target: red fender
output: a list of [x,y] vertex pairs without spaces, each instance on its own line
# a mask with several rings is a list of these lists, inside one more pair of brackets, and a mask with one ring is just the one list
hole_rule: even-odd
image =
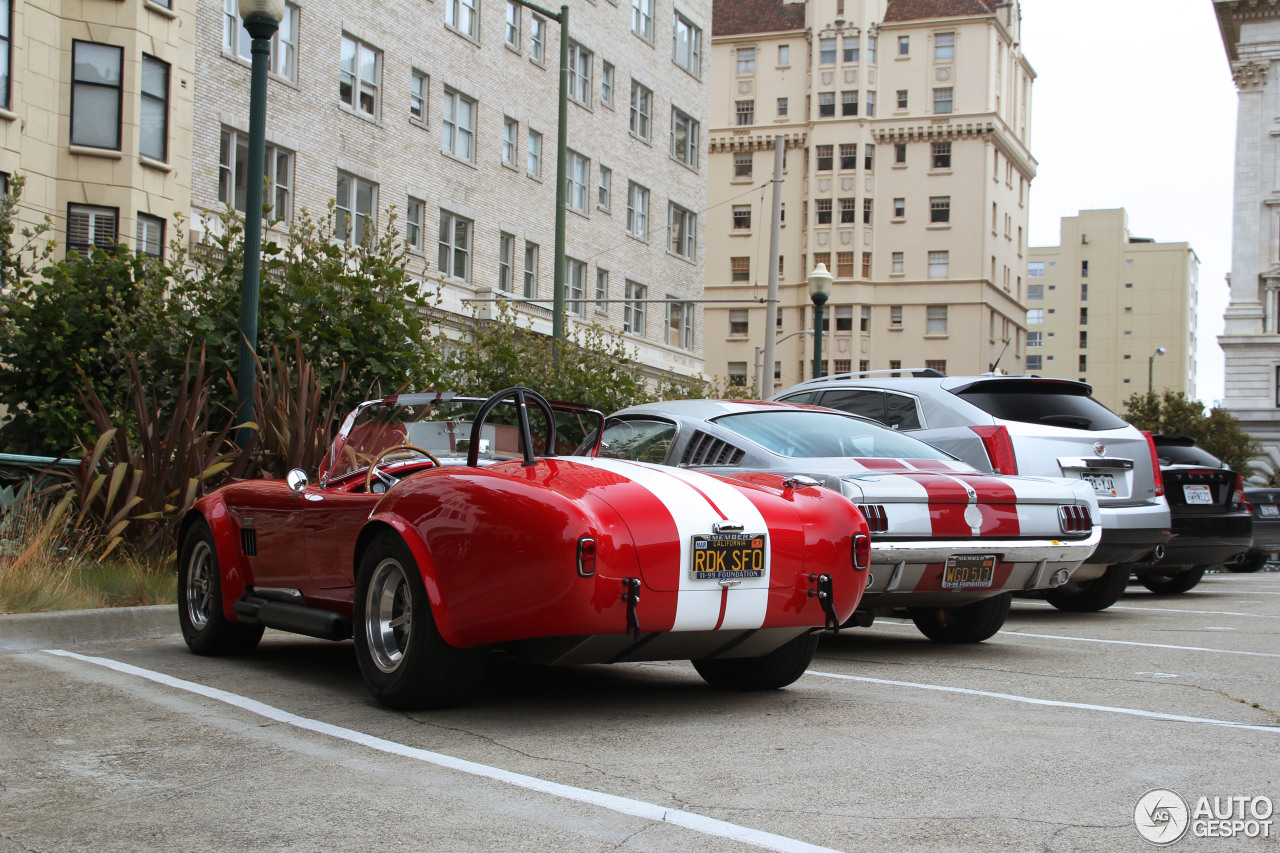
[[411,552],[418,567],[428,598],[436,626],[442,638],[451,645],[460,646],[456,629],[452,623],[448,609],[443,599],[437,578],[435,565],[426,546],[415,527],[399,516],[387,511],[377,512],[370,518],[369,524],[381,523],[394,529],[401,537]]
[[211,530],[219,568],[222,594],[223,615],[231,622],[239,622],[234,606],[236,600],[242,596],[253,583],[252,573],[241,552],[239,532],[221,496],[216,492],[196,503],[183,522],[184,534],[194,516],[202,516]]

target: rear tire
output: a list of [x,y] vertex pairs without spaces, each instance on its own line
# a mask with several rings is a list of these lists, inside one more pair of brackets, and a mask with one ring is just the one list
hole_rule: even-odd
[[1066,612],[1095,612],[1103,610],[1115,604],[1125,592],[1131,572],[1128,565],[1110,565],[1102,576],[1079,584],[1068,584],[1045,592],[1045,599],[1055,607]]
[[1268,560],[1271,554],[1263,552],[1255,552],[1246,555],[1240,562],[1225,566],[1229,571],[1235,573],[1253,573],[1261,570]]
[[447,707],[463,703],[475,693],[483,677],[489,652],[486,648],[464,649],[451,646],[439,635],[419,568],[409,549],[397,535],[384,534],[376,538],[362,555],[355,589],[353,631],[358,663],[369,690],[380,703],[402,711]]
[[1205,567],[1197,567],[1187,570],[1166,574],[1150,574],[1140,575],[1138,579],[1141,584],[1154,593],[1161,594],[1178,594],[1183,593],[1195,587],[1201,580],[1205,571]]
[[914,623],[923,634],[934,642],[952,644],[964,644],[981,642],[996,634],[1006,620],[1011,607],[1012,593],[1005,593],[964,606],[944,608],[912,608],[909,612]]
[[249,654],[257,647],[264,631],[263,626],[242,624],[228,620],[223,611],[220,569],[215,542],[207,522],[201,519],[193,524],[182,541],[179,552],[177,595],[181,630],[186,644],[194,654],[213,656]]
[[778,689],[790,685],[801,677],[810,665],[818,644],[819,636],[815,633],[800,635],[772,652],[754,657],[695,660],[691,662],[699,674],[708,684],[719,689],[737,691],[752,691]]

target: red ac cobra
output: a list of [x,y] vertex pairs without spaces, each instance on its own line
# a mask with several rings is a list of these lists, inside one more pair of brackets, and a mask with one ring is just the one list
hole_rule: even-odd
[[538,662],[572,664],[689,658],[706,682],[725,689],[772,689],[795,682],[811,662],[819,631],[846,622],[862,598],[870,555],[866,522],[851,502],[830,491],[778,476],[744,482],[625,460],[560,457],[554,451],[575,446],[569,427],[599,435],[600,413],[548,401],[528,389],[514,388],[485,400],[434,393],[400,395],[364,403],[346,418],[313,484],[300,469],[283,481],[248,481],[225,486],[199,501],[183,522],[179,542],[179,612],[183,636],[193,653],[208,655],[249,653],[268,627],[336,641],[354,637],[360,670],[377,700],[399,710],[447,706],[463,702],[478,688],[490,649],[501,648]]

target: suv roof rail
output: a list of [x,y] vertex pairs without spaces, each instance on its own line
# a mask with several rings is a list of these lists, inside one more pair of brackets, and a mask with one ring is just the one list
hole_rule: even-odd
[[829,375],[809,380],[811,382],[846,379],[850,378],[894,374],[909,374],[913,378],[937,378],[944,377],[948,375],[933,368],[898,368],[896,369],[874,370],[851,372]]

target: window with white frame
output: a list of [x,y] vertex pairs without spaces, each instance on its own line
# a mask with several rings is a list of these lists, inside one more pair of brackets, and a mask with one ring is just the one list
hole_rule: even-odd
[[1045,263],[1041,261],[1042,262],[1028,262],[1028,277],[1043,277],[1045,274]]
[[867,42],[866,59],[869,63],[876,63],[877,37],[875,36],[868,36]]
[[702,37],[702,30],[677,10],[673,14],[673,59],[676,64],[696,77],[700,77],[700,72]]
[[1043,324],[1044,320],[1044,309],[1040,308],[1029,309],[1027,313],[1027,321],[1028,325],[1036,325]]
[[[242,213],[246,213],[248,174],[248,135],[223,126],[220,137],[219,176],[219,201]],[[291,221],[294,153],[268,143],[265,154],[265,176],[269,189],[264,192],[264,201],[270,205],[267,217],[286,221]]]
[[750,152],[734,152],[734,179],[750,180],[753,175],[753,154]]
[[614,104],[615,68],[613,64],[602,61],[601,88],[600,99],[602,104],[608,107],[612,108]]
[[909,35],[900,35],[898,38],[898,56],[908,56],[910,51]]
[[649,190],[634,182],[628,182],[627,233],[642,240],[646,240],[648,235]]
[[1043,369],[1043,356],[1039,354],[1028,354],[1026,357],[1026,369],[1029,373],[1039,371]]
[[777,98],[777,114],[779,118],[788,116],[789,112],[789,100],[785,97]]
[[521,10],[519,5],[511,0],[508,0],[506,8],[505,37],[505,42],[507,46],[518,51],[520,47],[520,36]]
[[502,163],[507,166],[513,168],[517,167],[518,135],[518,124],[517,120],[508,116],[504,116],[504,128],[502,148]]
[[443,209],[440,211],[439,232],[438,270],[445,275],[458,280],[469,282],[471,278],[471,251],[474,225],[472,221]]
[[1027,290],[1027,301],[1040,301],[1044,299],[1044,284],[1029,284]]
[[1029,348],[1038,348],[1043,346],[1043,332],[1039,331],[1032,332],[1027,332],[1026,345]]
[[598,166],[598,187],[597,206],[602,212],[609,213],[611,210],[611,185],[612,171],[609,167]]
[[820,92],[817,97],[818,99],[818,118],[835,117],[835,92]]
[[934,114],[948,114],[952,113],[953,101],[953,87],[941,87],[933,89],[933,110]]
[[527,298],[536,298],[538,289],[538,271],[539,245],[526,241],[525,245],[524,274],[524,286],[523,295]]
[[170,65],[156,58],[143,53],[141,64],[141,85],[139,126],[139,155],[161,162],[167,161],[167,149]]
[[539,64],[544,63],[546,26],[545,20],[534,13],[531,17],[530,32],[530,59]]
[[697,217],[693,212],[673,202],[669,202],[669,220],[670,250],[676,255],[691,260],[695,258],[697,229]]
[[755,73],[756,59],[756,51],[754,47],[740,47],[736,50],[737,72],[740,75],[749,75]]
[[411,249],[421,252],[423,248],[423,230],[425,203],[420,199],[409,195],[406,206],[406,242]]
[[470,98],[455,90],[446,88],[444,94],[443,120],[444,152],[469,162],[474,162],[474,139],[476,128],[476,102]]
[[532,177],[541,179],[542,152],[542,133],[529,129],[527,133],[527,174]]
[[929,272],[929,278],[946,278],[949,274],[949,251],[930,251],[928,254]]
[[875,117],[875,111],[876,91],[869,90],[864,93],[864,109],[866,117]]
[[634,33],[647,41],[653,42],[653,26],[654,0],[633,0],[632,28]]
[[569,150],[567,154],[566,185],[567,208],[585,214],[587,210],[587,191],[589,176],[589,160],[577,152]]
[[609,285],[609,271],[597,267],[595,298],[595,313],[602,315],[607,315],[608,311]]
[[841,116],[858,116],[859,94],[857,90],[849,90],[841,92]]
[[900,274],[904,272],[904,267],[905,263],[904,258],[904,252],[893,252],[891,256],[892,266],[892,272]]
[[[271,40],[269,71],[296,83],[297,77],[299,7],[286,3],[281,21]],[[223,52],[251,62],[251,36],[244,28],[239,12],[239,0],[224,0],[223,29]]]
[[832,65],[836,63],[837,55],[837,39],[833,37],[821,38],[819,41],[819,60],[821,65]]
[[790,65],[790,45],[785,44],[778,46],[778,52],[777,65],[785,67]]
[[117,245],[118,210],[114,208],[72,204],[68,206],[67,225],[67,251],[74,251],[87,255],[92,248],[99,248],[110,252]]
[[427,121],[427,116],[429,84],[429,78],[427,74],[416,69],[411,69],[410,96],[410,120],[415,123],[425,125]]
[[931,334],[945,334],[947,331],[947,324],[948,306],[942,305],[932,305],[927,307],[927,320],[926,333]]
[[378,185],[340,170],[337,174],[334,233],[339,239],[361,245],[374,239],[378,201]]
[[666,325],[667,329],[666,341],[667,345],[688,350],[693,350],[693,326],[694,308],[693,303],[676,301],[677,297],[668,295],[666,299],[671,300],[666,304],[667,321]]
[[447,27],[469,38],[474,39],[478,38],[478,21],[477,0],[446,0],[445,9],[445,22]]
[[643,301],[647,295],[647,287],[633,281],[627,280],[625,284],[625,299],[623,315],[623,331],[643,337],[645,333],[645,305]]
[[500,292],[509,293],[513,290],[513,272],[515,236],[504,232],[500,232],[500,237],[498,259],[498,271],[497,288]]
[[952,166],[952,156],[951,143],[949,142],[935,142],[931,143],[932,169],[950,169]]
[[901,89],[896,92],[897,97],[897,101],[896,105],[898,109],[908,109],[908,90],[904,89]]
[[903,322],[903,307],[900,305],[890,306],[890,318],[891,326],[902,326]]
[[[853,327],[853,311],[852,306],[835,306],[835,331],[851,331]],[[852,266],[852,261],[849,265]]]
[[593,56],[592,52],[578,44],[571,42],[568,51],[568,68],[569,76],[568,97],[584,106],[590,106],[592,87],[592,70]]
[[571,314],[579,316],[584,315],[585,287],[587,265],[583,262],[572,258],[566,258],[566,309]]
[[858,62],[860,58],[860,36],[854,35],[852,36],[844,36],[842,40],[843,57],[843,61],[847,63]]
[[685,165],[695,169],[698,167],[699,142],[699,122],[690,115],[673,106],[671,113],[671,156]]
[[950,221],[950,197],[930,197],[931,222],[936,223],[946,223]]
[[163,259],[164,237],[164,230],[165,222],[161,218],[139,212],[136,221],[136,232],[135,251],[140,254],[145,254],[158,259]]
[[752,207],[749,205],[732,205],[732,226],[734,231],[750,231],[751,227],[752,213]]
[[647,142],[651,138],[652,91],[647,87],[633,79],[631,85],[630,132],[635,136]]
[[729,336],[734,337],[746,337],[749,333],[749,311],[746,309],[730,309],[729,314]]
[[954,59],[955,37],[955,33],[944,33],[935,35],[934,40],[934,57],[935,61],[946,61]]
[[752,125],[754,122],[754,100],[736,101],[735,109],[736,124],[740,126]]
[[728,384],[734,387],[745,387],[747,383],[747,364],[744,360],[740,362],[727,362]]
[[[3,28],[0,32],[0,107],[8,109],[12,106],[11,89],[12,55],[12,0],[0,0],[0,24]],[[7,194],[7,182],[3,188]]]
[[113,150],[121,150],[123,50],[120,46],[73,40],[73,68],[70,143],[74,145]]
[[379,117],[382,55],[380,51],[344,33],[341,40],[340,83],[340,98],[343,103],[357,112],[375,119]]

